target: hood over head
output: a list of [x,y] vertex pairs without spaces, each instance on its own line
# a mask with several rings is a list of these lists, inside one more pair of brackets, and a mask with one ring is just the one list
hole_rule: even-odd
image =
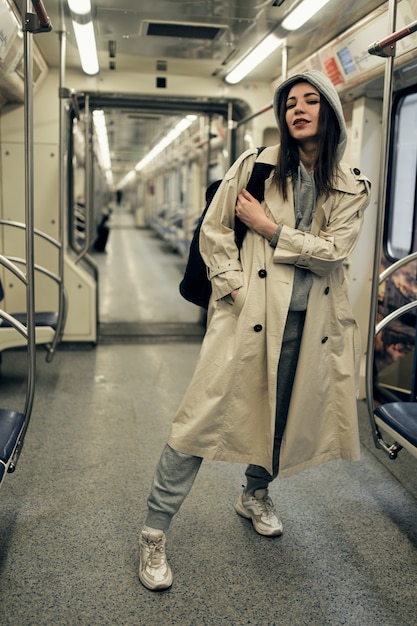
[[307,71],[295,74],[283,82],[275,91],[273,102],[273,106],[278,125],[278,128],[281,133],[279,114],[280,108],[292,85],[296,83],[306,81],[315,87],[331,106],[336,116],[340,129],[340,136],[337,151],[337,160],[339,163],[343,156],[347,142],[347,135],[346,126],[341,103],[339,96],[333,84],[322,71],[314,70],[307,70]]

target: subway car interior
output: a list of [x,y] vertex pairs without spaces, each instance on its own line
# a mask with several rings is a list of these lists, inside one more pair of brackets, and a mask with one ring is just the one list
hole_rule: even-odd
[[[2,626],[170,626],[305,626],[409,626],[417,624],[417,218],[417,0],[140,0],[0,0],[0,618]],[[244,151],[280,143],[272,102],[275,90],[288,76],[313,69],[325,73],[341,98],[348,136],[344,160],[371,180],[372,191],[358,245],[346,263],[350,299],[361,337],[358,406],[361,456],[359,462],[332,461],[271,484],[270,492],[286,528],[281,538],[260,537],[233,509],[246,469],[240,463],[204,462],[191,492],[169,530],[169,555],[176,581],[166,593],[152,593],[138,581],[138,541],[145,518],[150,485],[173,419],[194,371],[206,329],[207,311],[183,299],[179,290],[195,228],[210,184],[221,179]]]

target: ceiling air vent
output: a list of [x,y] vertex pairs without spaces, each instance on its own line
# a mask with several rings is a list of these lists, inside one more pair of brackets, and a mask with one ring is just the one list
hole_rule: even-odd
[[193,39],[206,40],[212,40],[216,39],[226,30],[227,26],[210,24],[196,23],[186,23],[162,21],[144,21],[142,24],[142,34],[146,36],[150,36]]
[[164,60],[157,60],[156,63],[156,71],[163,71],[163,72],[167,71],[167,62]]

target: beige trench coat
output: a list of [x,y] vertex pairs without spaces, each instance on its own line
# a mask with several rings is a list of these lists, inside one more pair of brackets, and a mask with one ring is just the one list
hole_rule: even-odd
[[[273,249],[265,238],[251,231],[245,237],[240,260],[234,242],[233,221],[237,194],[247,183],[256,156],[255,151],[247,151],[230,169],[213,200],[203,224],[200,239],[201,253],[208,266],[213,290],[208,313],[208,326],[194,375],[171,427],[169,443],[176,450],[208,459],[257,464],[272,472],[272,461],[275,419],[277,365],[293,286],[294,265],[311,269],[313,276],[298,364],[280,456],[279,476],[284,477],[333,459],[358,460],[359,444],[356,398],[360,353],[360,335],[349,302],[344,263],[357,243],[363,220],[363,212],[369,201],[369,181],[357,171],[342,163],[342,174],[328,200],[319,197],[310,233],[295,230],[292,188],[290,183],[288,201],[284,202],[270,176],[265,185],[265,212],[278,223],[284,223],[277,248]],[[258,161],[276,163],[278,146],[265,149]],[[234,288],[241,288],[235,301],[228,295]]]

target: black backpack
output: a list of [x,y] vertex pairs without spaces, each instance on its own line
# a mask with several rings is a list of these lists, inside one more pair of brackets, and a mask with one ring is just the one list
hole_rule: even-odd
[[[206,191],[206,204],[202,214],[198,220],[190,245],[189,254],[183,279],[180,283],[179,290],[182,296],[188,301],[207,309],[211,293],[211,283],[207,275],[207,268],[201,256],[199,248],[199,240],[201,225],[213,197],[219,186],[222,181],[218,180],[211,184]],[[255,162],[250,178],[246,187],[249,192],[261,203],[264,198],[264,183],[274,165]],[[240,220],[236,216],[235,221],[235,239],[238,249],[242,247],[243,240],[247,231],[247,226]],[[258,149],[258,157],[264,148],[262,147]]]

